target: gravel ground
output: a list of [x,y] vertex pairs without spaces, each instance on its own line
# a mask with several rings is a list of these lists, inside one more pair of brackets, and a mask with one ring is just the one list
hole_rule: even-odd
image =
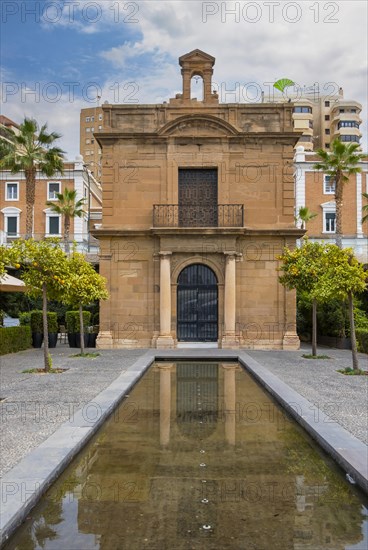
[[[303,358],[302,355],[311,353],[310,346],[303,345],[301,350],[295,352],[289,351],[248,351],[247,353],[261,364],[320,409],[335,420],[339,424],[356,437],[368,445],[368,376],[348,376],[340,374],[337,370],[352,366],[352,360],[351,351],[327,348],[320,346],[317,351],[318,355],[328,355],[329,359],[316,360]],[[361,369],[368,370],[368,356],[364,354],[359,354],[359,365]]]
[[[99,350],[100,356],[96,358],[75,358],[69,357],[79,350],[72,350],[66,345],[60,345],[52,351],[53,368],[66,368],[70,370],[62,374],[23,374],[22,370],[43,366],[43,350],[31,350],[1,357],[0,389],[0,398],[4,399],[0,404],[2,412],[0,477],[9,470],[30,451],[52,434],[57,428],[117,378],[124,368],[131,366],[147,350]],[[330,359],[322,360],[309,360],[302,358],[302,354],[311,352],[309,347],[297,352],[269,351],[248,351],[251,356],[315,405],[331,416],[352,434],[368,444],[368,415],[367,411],[368,377],[343,376],[335,371],[339,368],[351,365],[351,352],[333,349],[320,348],[318,353],[329,355]],[[360,354],[361,368],[368,368],[368,357]]]
[[33,349],[1,357],[0,385],[1,411],[1,439],[0,478],[30,451],[50,436],[61,424],[67,420],[119,376],[124,369],[132,365],[138,357],[145,353],[145,350],[109,350],[99,351],[100,356],[96,358],[72,358],[71,355],[78,353],[78,349],[70,349],[68,345],[58,345],[54,350],[50,350],[53,360],[53,368],[70,369],[61,374],[27,374],[21,372],[26,369],[43,367],[43,350]]

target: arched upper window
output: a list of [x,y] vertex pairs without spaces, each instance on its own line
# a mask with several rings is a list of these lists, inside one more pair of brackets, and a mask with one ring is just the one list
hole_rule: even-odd
[[197,101],[203,101],[204,95],[204,84],[202,76],[198,75],[193,75],[190,82],[190,98],[193,99],[197,99]]

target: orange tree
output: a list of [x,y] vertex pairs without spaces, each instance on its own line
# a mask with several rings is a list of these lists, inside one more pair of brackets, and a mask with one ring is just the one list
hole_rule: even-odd
[[322,270],[314,289],[320,299],[326,301],[332,298],[337,298],[343,300],[348,299],[350,327],[350,335],[352,347],[352,354],[353,370],[358,373],[359,369],[357,350],[353,301],[354,295],[363,292],[367,286],[367,275],[362,264],[358,262],[353,253],[352,249],[341,249],[336,245],[330,244],[325,246],[325,250],[322,259]]
[[79,310],[80,320],[80,331],[81,355],[84,355],[84,337],[83,314],[83,307],[97,300],[104,300],[108,298],[108,293],[106,287],[106,279],[97,273],[91,264],[85,259],[84,255],[74,250],[68,261],[68,279],[64,295],[62,299],[64,303],[77,306]]
[[49,238],[41,241],[36,241],[32,239],[25,240],[21,239],[14,241],[8,250],[8,254],[14,267],[22,270],[21,277],[27,287],[27,293],[33,297],[42,296],[43,323],[44,341],[44,370],[48,372],[51,368],[51,363],[49,355],[48,342],[47,303],[49,299],[58,300],[60,301],[65,293],[66,283],[69,277],[69,265],[65,254],[60,246],[59,239],[53,238]]
[[278,278],[281,284],[290,290],[295,289],[299,292],[305,291],[309,295],[312,300],[312,355],[317,356],[317,303],[320,298],[316,288],[317,283],[322,271],[322,260],[324,253],[325,246],[319,243],[313,242],[309,242],[307,238],[302,238],[302,247],[291,250],[287,247],[284,248],[283,254],[277,258],[283,262],[279,270],[284,273]]

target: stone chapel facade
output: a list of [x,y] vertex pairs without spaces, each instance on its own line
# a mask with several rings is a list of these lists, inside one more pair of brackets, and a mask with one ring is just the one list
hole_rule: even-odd
[[[278,255],[286,244],[292,247],[303,232],[294,226],[293,148],[300,135],[293,130],[292,116],[293,104],[221,104],[211,84],[215,58],[199,50],[195,50],[179,58],[183,81],[183,91],[167,103],[151,105],[103,105],[103,129],[96,136],[102,148],[103,212],[102,225],[93,233],[100,241],[100,273],[107,278],[110,300],[101,303],[99,347],[132,348],[146,347],[171,348],[202,344],[221,348],[296,349],[300,346],[295,324],[295,293],[285,290],[278,281]],[[203,79],[203,101],[191,99],[191,80],[194,75]]]

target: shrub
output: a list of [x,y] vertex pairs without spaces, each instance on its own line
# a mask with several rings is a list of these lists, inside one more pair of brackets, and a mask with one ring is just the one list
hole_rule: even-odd
[[47,313],[48,325],[48,332],[51,333],[58,333],[58,322],[57,313],[55,312],[49,312]]
[[362,329],[358,328],[360,329],[356,329],[356,337],[359,351],[368,354],[368,329]]
[[20,312],[19,315],[20,326],[29,326],[30,324],[31,313],[29,312]]
[[32,347],[31,330],[29,326],[18,326],[16,327],[12,327],[0,328],[0,355],[4,355],[10,353],[16,352],[27,349]]
[[[67,333],[76,333],[80,332],[80,328],[79,311],[67,311],[66,314]],[[88,332],[88,328],[90,324],[91,317],[91,313],[88,311],[83,311],[84,332]]]
[[35,310],[30,312],[30,320],[31,332],[36,333],[43,333],[43,314],[41,310]]
[[66,325],[66,329],[68,333],[74,333],[76,332],[75,327],[75,312],[73,311],[66,311],[65,316]]

